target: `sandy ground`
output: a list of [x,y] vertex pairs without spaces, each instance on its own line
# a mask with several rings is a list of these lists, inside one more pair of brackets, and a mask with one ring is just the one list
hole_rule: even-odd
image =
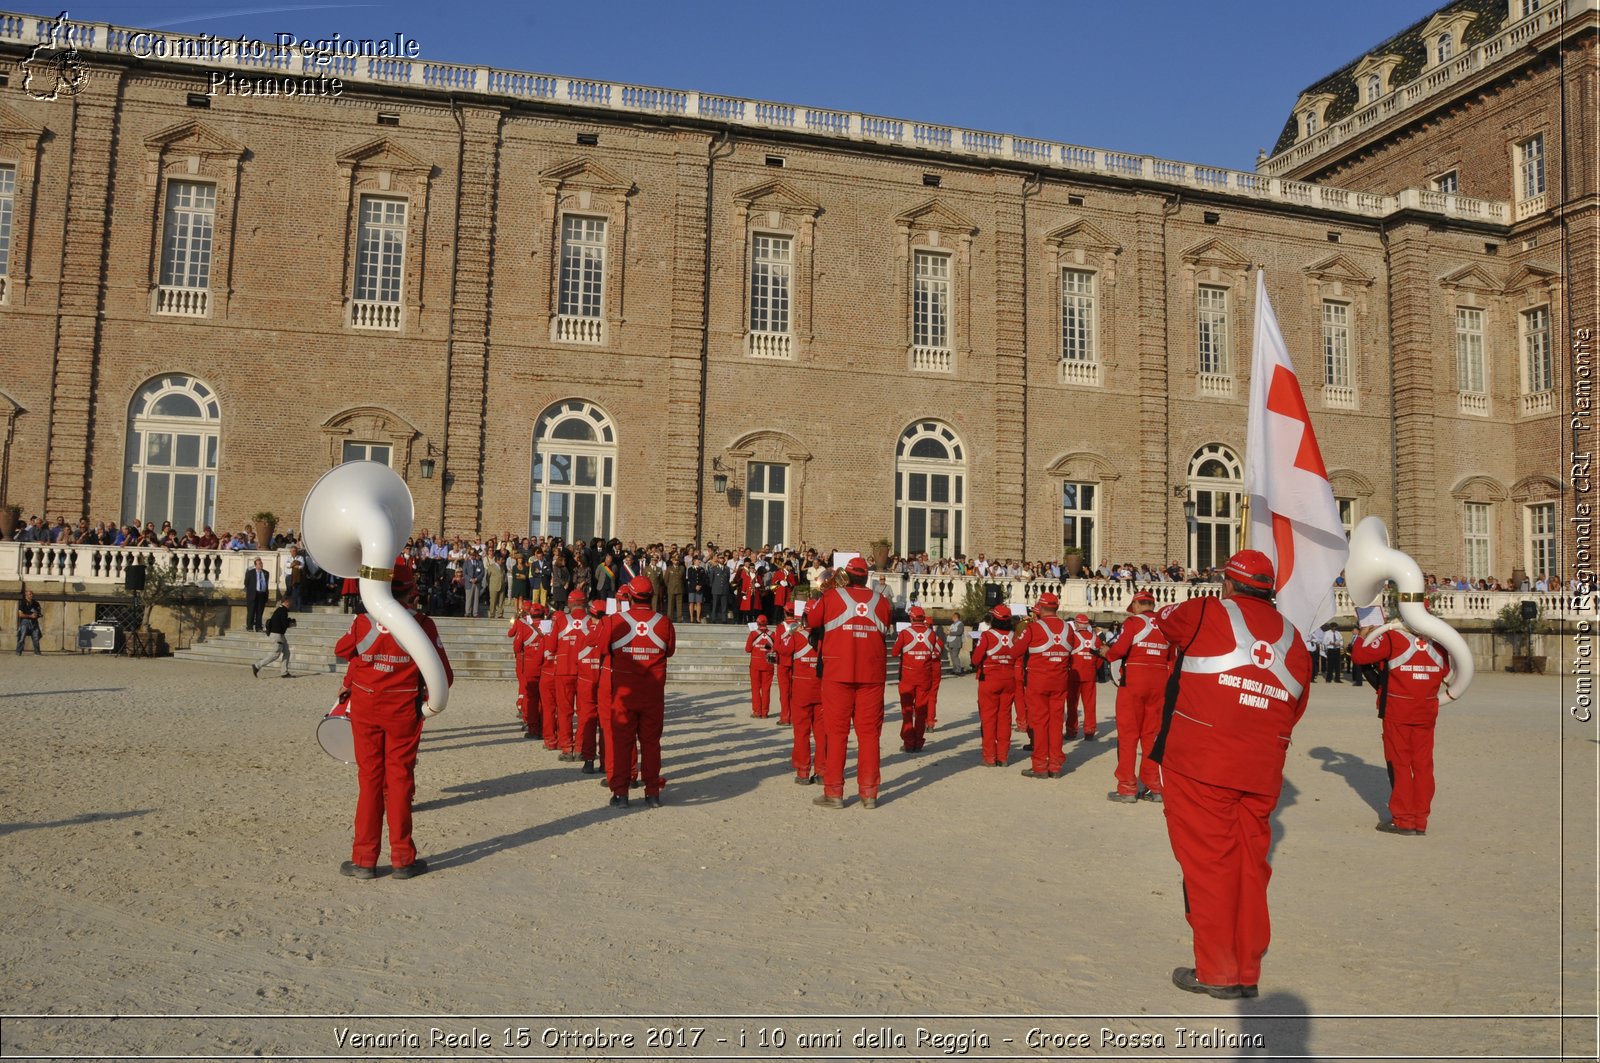
[[1375,833],[1388,792],[1370,691],[1318,684],[1293,746],[1275,826],[1274,935],[1258,1001],[1219,1002],[1175,991],[1168,973],[1190,959],[1178,879],[1159,806],[1109,804],[1115,740],[1072,746],[1065,780],[1036,782],[979,763],[972,678],[945,681],[940,725],[922,754],[887,754],[881,808],[820,811],[791,779],[786,729],[750,719],[743,691],[678,689],[668,699],[665,808],[609,810],[602,785],[517,734],[509,683],[463,682],[423,739],[415,835],[434,872],[409,882],[345,880],[355,773],[322,754],[312,732],[337,687],[332,675],[282,680],[204,664],[57,655],[6,659],[0,677],[0,928],[4,932],[0,1054],[419,1058],[456,1056],[945,1058],[963,1047],[970,1058],[1344,1058],[1350,1056],[1593,1058],[1595,1049],[1596,726],[1569,721],[1558,679],[1485,674],[1438,731],[1439,792],[1428,837],[1408,840]]

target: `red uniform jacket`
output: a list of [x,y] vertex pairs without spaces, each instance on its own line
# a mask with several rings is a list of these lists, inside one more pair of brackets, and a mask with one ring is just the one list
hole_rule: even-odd
[[540,678],[544,669],[546,652],[550,639],[540,628],[538,622],[525,625],[518,648],[520,662],[519,671],[524,680],[536,680]]
[[783,641],[785,648],[792,659],[793,673],[792,699],[799,705],[814,705],[820,703],[820,681],[816,671],[817,656],[815,648],[811,646],[807,633],[803,630],[797,630],[790,633]]
[[900,686],[926,686],[932,684],[942,662],[942,648],[937,635],[925,621],[900,631],[890,654],[902,658],[900,677]]
[[823,680],[828,681],[867,684],[884,682],[886,671],[884,636],[890,628],[892,609],[890,602],[876,591],[863,585],[832,589],[809,603],[806,610],[806,621],[812,629],[822,628]]
[[1068,624],[1068,642],[1071,649],[1071,670],[1081,679],[1093,682],[1095,678],[1099,662],[1097,652],[1099,645],[1094,628],[1074,622]]
[[601,619],[589,616],[573,625],[579,631],[576,658],[577,674],[581,682],[597,683],[601,675],[601,661],[599,652],[592,642],[592,636]]
[[749,632],[745,645],[745,652],[750,655],[750,666],[757,671],[773,669],[775,663],[768,661],[767,654],[776,654],[777,637],[771,629],[759,627]]
[[529,619],[522,615],[518,615],[512,619],[506,635],[511,642],[517,677],[521,681],[523,674],[523,646],[531,630],[537,629]]
[[1386,664],[1384,693],[1379,696],[1385,719],[1398,724],[1431,724],[1437,721],[1439,692],[1449,668],[1449,655],[1433,640],[1401,631],[1391,630],[1359,640],[1351,648],[1351,659],[1356,665]]
[[569,619],[566,613],[557,612],[551,616],[551,628],[542,642],[544,650],[543,669],[553,676],[557,674],[559,652],[560,648],[560,637]]
[[659,698],[663,695],[667,672],[667,660],[675,653],[675,629],[670,619],[641,603],[634,603],[628,611],[607,615],[588,638],[601,655],[602,663],[610,666],[613,693],[619,697],[638,694]]
[[1139,689],[1147,689],[1153,686],[1164,686],[1168,679],[1172,662],[1172,647],[1151,614],[1143,614],[1126,618],[1117,638],[1105,654],[1108,661],[1124,660],[1124,685]]
[[978,640],[972,655],[972,662],[982,685],[1003,688],[1012,688],[1020,681],[1022,650],[1013,632],[1003,632],[990,629],[984,631]]
[[577,676],[578,671],[578,653],[581,642],[588,634],[585,611],[576,613],[559,614],[560,620],[553,625],[552,633],[555,637],[556,647],[556,666],[555,675],[563,677]]
[[1023,673],[1028,688],[1038,690],[1066,690],[1071,651],[1067,623],[1059,617],[1037,616],[1028,625],[1020,640],[1020,648],[1023,655]]
[[[349,631],[335,644],[335,655],[350,662],[346,678],[354,693],[375,696],[385,704],[414,699],[420,707],[426,689],[420,671],[408,651],[401,646],[387,630],[364,614],[356,617]],[[453,672],[434,623],[429,617],[414,610],[413,615],[440,655],[448,683],[453,681]]]
[[797,632],[804,638],[804,634],[797,626],[786,623],[779,628],[776,637],[777,670],[781,673],[789,671],[792,675],[793,659],[796,648],[793,638]]
[[1176,702],[1165,719],[1152,759],[1182,774],[1212,785],[1273,796],[1281,791],[1284,764],[1292,730],[1305,710],[1313,667],[1302,636],[1269,602],[1243,595],[1225,599],[1199,597],[1161,610],[1156,616],[1157,626],[1183,656]]
[[770,583],[773,605],[777,607],[787,608],[791,597],[791,589],[795,582],[795,577],[785,569],[780,569],[774,574]]

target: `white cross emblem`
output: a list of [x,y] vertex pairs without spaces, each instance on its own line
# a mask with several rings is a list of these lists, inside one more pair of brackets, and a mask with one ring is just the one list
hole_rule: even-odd
[[639,623],[636,628],[636,633],[643,636],[648,631],[647,625],[643,623]]
[[1259,667],[1263,669],[1270,669],[1276,660],[1276,653],[1272,645],[1262,640],[1258,640],[1253,643],[1250,652],[1251,660]]
[[857,616],[865,617],[869,611],[866,603],[858,603],[855,610]]

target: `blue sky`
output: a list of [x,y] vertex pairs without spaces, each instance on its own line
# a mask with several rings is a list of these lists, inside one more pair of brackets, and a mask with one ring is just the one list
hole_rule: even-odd
[[932,0],[917,3],[827,0],[781,5],[610,0],[592,4],[463,0],[447,5],[409,0],[388,3],[156,2],[70,2],[71,18],[270,41],[280,31],[302,38],[407,36],[419,42],[423,58],[711,92],[936,122],[1250,170],[1259,147],[1271,148],[1300,89],[1442,5],[1444,0],[1341,0],[1336,4],[1255,0],[1111,2],[1016,0],[1004,5]]

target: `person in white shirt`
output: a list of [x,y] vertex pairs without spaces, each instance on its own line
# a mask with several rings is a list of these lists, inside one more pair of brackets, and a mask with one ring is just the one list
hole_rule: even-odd
[[1322,640],[1322,655],[1323,677],[1325,682],[1342,683],[1343,648],[1344,644],[1342,633],[1336,628],[1330,625],[1324,629]]

